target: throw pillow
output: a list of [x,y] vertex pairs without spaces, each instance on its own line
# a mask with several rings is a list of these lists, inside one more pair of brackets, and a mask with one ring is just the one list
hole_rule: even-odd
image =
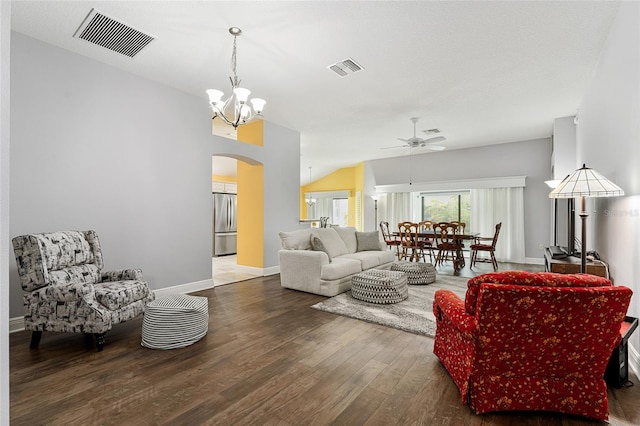
[[284,249],[293,250],[307,250],[311,249],[310,240],[310,236],[317,235],[316,229],[301,229],[297,230],[288,232],[280,232],[279,235],[281,239],[281,244]]
[[366,251],[377,251],[381,249],[381,245],[378,232],[376,230],[371,232],[356,232],[357,246],[357,252]]
[[335,258],[339,256],[344,255],[349,253],[347,247],[344,242],[340,237],[336,230],[332,228],[321,228],[316,230],[320,239],[321,239],[331,258]]
[[317,251],[322,251],[326,253],[329,259],[330,264],[332,260],[331,256],[320,239],[317,236],[311,235],[310,242],[312,250]]
[[358,251],[357,248],[356,231],[356,227],[333,227],[333,228],[344,242],[346,246],[349,253],[354,253]]

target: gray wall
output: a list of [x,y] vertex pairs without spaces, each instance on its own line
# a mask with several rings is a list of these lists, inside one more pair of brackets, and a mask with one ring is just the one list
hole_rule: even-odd
[[[230,146],[224,151],[235,153],[244,144],[211,135],[211,115],[204,97],[190,95],[16,33],[11,34],[11,162],[10,235],[70,229],[95,229],[101,239],[106,269],[141,267],[153,290],[211,279],[212,208],[211,203],[211,156],[220,152],[219,146]],[[273,154],[266,146],[257,160],[265,164],[265,183],[278,184],[280,172],[299,177],[299,147],[292,149],[299,141],[298,133],[267,124],[274,136],[265,143],[274,148]],[[21,292],[13,258],[11,264],[10,316],[22,315]],[[280,203],[298,214],[299,182],[295,179],[295,190],[278,195]],[[274,226],[287,227],[285,222],[274,219],[267,200],[265,216],[274,221]],[[279,243],[266,236],[271,251]],[[277,254],[269,253],[266,257],[271,263]],[[294,164],[284,168],[280,166],[290,161]],[[297,226],[297,218],[288,228]]]
[[[584,163],[601,173],[625,190],[625,197],[589,199],[587,204],[588,216],[587,244],[590,249],[596,249],[609,264],[611,275],[617,285],[631,287],[634,293],[628,315],[640,317],[640,120],[639,116],[640,94],[640,40],[638,29],[640,22],[640,4],[635,2],[623,2],[610,32],[592,81],[579,107],[577,131],[578,151],[576,168]],[[638,373],[638,354],[640,350],[640,332],[636,331],[630,338],[630,353],[632,364]]]
[[[544,182],[550,178],[551,145],[549,138],[474,148],[436,152],[414,155],[412,159],[412,182],[430,182],[513,176],[527,176],[524,192],[525,226],[525,257],[542,259],[543,253],[539,246],[549,246],[550,210],[549,189]],[[386,159],[370,161],[375,185],[403,184],[409,182],[408,157],[398,157]],[[370,183],[366,181],[365,186],[370,187]]]
[[0,313],[0,424],[9,424],[10,413],[9,404],[9,339],[8,335],[9,327],[9,299],[10,295],[9,286],[9,260],[10,256],[9,243],[9,174],[10,160],[9,156],[10,140],[10,33],[11,2],[0,2]]
[[239,142],[230,139],[220,138],[214,145],[214,155],[228,156],[240,159],[250,159],[263,165],[264,181],[264,256],[263,260],[265,269],[277,267],[279,263],[277,251],[281,248],[278,232],[299,228],[299,200],[300,184],[299,180],[300,158],[300,134],[296,131],[265,121],[263,147]]

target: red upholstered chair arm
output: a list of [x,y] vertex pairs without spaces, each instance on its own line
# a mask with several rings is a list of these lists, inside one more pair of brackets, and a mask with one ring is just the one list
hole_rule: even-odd
[[433,306],[433,311],[437,321],[441,321],[445,319],[449,320],[458,330],[469,338],[473,338],[476,332],[477,325],[474,317],[468,314],[465,310],[465,305],[463,300],[450,290],[440,289],[435,292]]

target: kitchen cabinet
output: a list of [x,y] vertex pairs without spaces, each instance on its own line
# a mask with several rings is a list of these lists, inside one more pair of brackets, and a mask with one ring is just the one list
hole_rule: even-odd
[[212,181],[212,192],[215,193],[224,193],[237,194],[237,183],[227,182]]

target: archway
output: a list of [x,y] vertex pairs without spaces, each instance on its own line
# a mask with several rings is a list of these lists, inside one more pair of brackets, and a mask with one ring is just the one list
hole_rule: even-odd
[[[263,165],[256,160],[242,155],[226,153],[212,155],[212,188],[214,216],[212,243],[212,275],[214,286],[245,280],[262,275],[263,268],[264,226]],[[217,245],[225,238],[232,238],[227,234],[216,234],[216,202],[233,197],[235,208],[230,209],[237,213],[231,218],[224,219],[236,225],[233,245],[233,249],[226,252],[217,250]]]

